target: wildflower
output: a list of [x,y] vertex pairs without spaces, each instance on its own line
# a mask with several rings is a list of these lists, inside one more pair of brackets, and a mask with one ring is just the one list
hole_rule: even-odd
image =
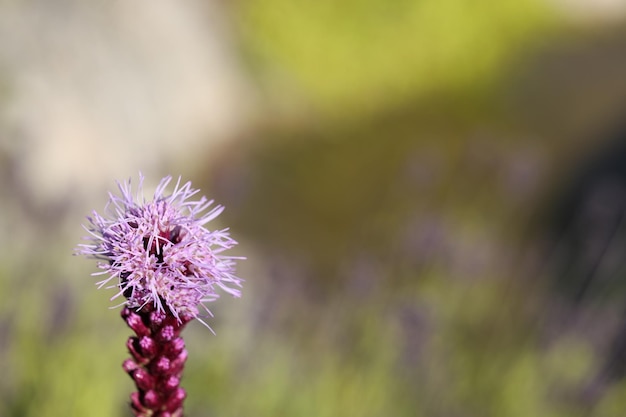
[[235,260],[242,258],[223,255],[224,251],[238,244],[230,236],[227,229],[211,231],[203,227],[223,211],[223,207],[218,205],[208,210],[214,203],[203,197],[196,201],[189,201],[199,191],[188,182],[181,186],[179,178],[171,195],[165,196],[165,189],[171,181],[171,177],[164,178],[157,187],[152,201],[145,202],[142,189],[143,178],[141,175],[136,198],[133,198],[130,179],[127,183],[118,183],[121,197],[110,193],[105,218],[94,211],[92,217],[88,217],[90,227],[86,227],[92,244],[80,244],[77,253],[98,259],[98,266],[102,271],[93,275],[107,275],[97,285],[102,288],[113,282],[108,288],[117,288],[118,292],[112,298],[126,297],[124,304],[130,309],[139,309],[151,303],[157,311],[164,312],[168,309],[179,321],[185,316],[200,317],[199,307],[210,313],[205,304],[218,298],[217,287],[236,297],[240,297],[241,280],[234,275]]
[[140,175],[136,197],[132,194],[131,181],[119,184],[120,196],[110,193],[104,217],[94,211],[86,228],[90,243],[78,245],[76,253],[97,259],[101,271],[92,275],[106,275],[98,284],[98,288],[113,288],[117,290],[112,299],[124,297],[122,317],[137,336],[128,339],[127,346],[132,358],[125,361],[123,367],[135,382],[139,391],[131,395],[131,406],[136,416],[182,416],[182,403],[186,394],[179,384],[187,354],[180,332],[188,322],[195,318],[207,325],[201,318],[201,309],[210,314],[206,304],[218,298],[220,289],[236,297],[240,296],[241,279],[234,275],[235,261],[242,258],[222,254],[237,244],[230,236],[227,229],[211,231],[204,226],[222,212],[223,208],[202,197],[198,200],[190,200],[199,192],[188,182],[182,185],[179,177],[170,196],[164,193],[172,178],[168,176],[160,181],[151,201],[146,201],[143,195],[143,176]]

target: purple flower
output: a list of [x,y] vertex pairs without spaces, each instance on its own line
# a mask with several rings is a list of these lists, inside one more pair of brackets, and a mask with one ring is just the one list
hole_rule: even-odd
[[107,276],[97,283],[98,287],[115,288],[119,291],[111,299],[122,297],[127,298],[122,304],[135,312],[148,305],[150,310],[171,314],[181,323],[192,318],[200,319],[200,307],[211,315],[205,304],[219,298],[218,288],[236,297],[240,296],[241,279],[234,275],[235,261],[242,258],[222,254],[237,244],[230,236],[227,229],[210,231],[204,226],[218,216],[224,208],[203,197],[197,200],[190,200],[199,192],[188,182],[182,185],[180,176],[172,193],[166,196],[165,191],[172,179],[171,175],[161,180],[151,201],[146,201],[143,195],[143,177],[140,173],[138,189],[134,198],[130,181],[118,184],[121,195],[110,194],[104,217],[94,211],[87,227],[89,244],[79,244],[76,253],[100,260],[97,265],[102,271],[92,274]]
[[237,244],[229,235],[227,229],[211,231],[204,227],[224,210],[203,197],[195,201],[190,200],[198,191],[188,182],[181,186],[179,178],[171,195],[164,195],[172,177],[163,178],[157,188],[152,201],[146,201],[142,191],[143,177],[140,173],[139,184],[135,199],[132,194],[131,181],[118,184],[122,196],[111,194],[103,217],[96,212],[89,218],[88,237],[91,243],[78,245],[77,254],[99,259],[98,266],[102,271],[92,275],[106,275],[97,286],[118,289],[112,299],[124,296],[122,318],[136,334],[128,339],[127,347],[131,356],[122,366],[134,381],[138,391],[131,394],[131,409],[136,417],[182,417],[186,391],[179,386],[188,352],[180,333],[189,321],[196,317],[201,323],[199,307],[211,314],[205,304],[218,298],[217,287],[239,298],[241,280],[234,275],[235,260],[243,258],[221,254]]

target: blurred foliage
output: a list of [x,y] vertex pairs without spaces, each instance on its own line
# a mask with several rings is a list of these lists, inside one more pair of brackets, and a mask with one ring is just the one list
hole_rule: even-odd
[[[5,319],[2,323],[2,341],[4,346],[0,351],[0,368],[5,376],[1,384],[0,401],[0,415],[8,416],[63,415],[111,416],[120,414],[120,404],[116,401],[102,401],[103,392],[115,399],[132,388],[130,383],[119,384],[119,370],[111,363],[120,363],[125,353],[118,347],[125,342],[123,328],[113,334],[108,329],[115,328],[99,310],[107,311],[107,300],[94,293],[88,285],[79,285],[74,289],[45,274],[46,270],[26,267],[25,272],[32,274],[19,282],[15,280],[4,281],[1,316]],[[85,292],[78,297],[78,288]]]
[[269,88],[289,86],[308,98],[316,109],[328,117],[375,111],[413,99],[426,93],[480,88],[499,76],[503,66],[510,65],[522,50],[538,40],[555,23],[545,2],[534,0],[520,0],[501,2],[485,0],[469,2],[460,0],[418,1],[409,0],[386,2],[374,0],[332,1],[247,0],[237,3],[238,25],[243,35],[243,44],[254,67],[269,76]]
[[[211,323],[218,337],[211,336],[201,325],[192,325],[184,332],[190,355],[182,385],[188,390],[186,416],[280,417],[287,416],[525,417],[620,416],[625,406],[625,382],[606,385],[601,395],[588,401],[584,393],[603,360],[599,342],[568,322],[574,308],[563,307],[544,288],[551,271],[535,273],[520,237],[531,221],[531,208],[550,169],[541,164],[546,150],[540,140],[529,139],[496,90],[527,51],[558,23],[540,1],[522,0],[504,2],[436,0],[420,1],[307,1],[262,0],[237,2],[229,6],[241,30],[241,45],[253,69],[272,94],[283,94],[287,78],[327,118],[297,126],[272,121],[222,151],[218,161],[193,181],[228,207],[221,219],[243,243],[239,253],[249,256],[240,273],[247,280],[242,300],[220,299]],[[77,233],[79,221],[34,221],[13,207],[2,214],[34,224],[34,237],[17,236],[18,247],[4,253],[0,282],[0,373],[0,415],[10,417],[131,415],[126,404],[132,385],[121,369],[128,332],[116,310],[108,311],[107,293],[93,289],[87,267],[66,266]]]

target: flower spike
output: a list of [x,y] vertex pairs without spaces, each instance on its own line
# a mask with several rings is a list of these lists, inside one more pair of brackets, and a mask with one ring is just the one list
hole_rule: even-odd
[[186,393],[179,385],[187,355],[184,342],[180,334],[187,323],[195,318],[210,328],[201,318],[200,310],[212,316],[206,304],[219,298],[218,289],[239,298],[242,280],[234,275],[235,261],[244,258],[222,254],[238,243],[229,236],[228,229],[212,231],[204,226],[224,211],[222,207],[203,197],[197,200],[190,200],[199,192],[188,182],[181,185],[181,177],[176,181],[172,194],[164,194],[173,177],[164,177],[157,187],[152,200],[147,202],[143,193],[144,176],[140,174],[138,187],[134,194],[130,180],[118,184],[120,195],[110,193],[103,217],[96,212],[87,218],[89,224],[85,228],[89,243],[77,245],[76,253],[98,260],[99,271],[91,275],[107,276],[96,283],[98,288],[116,288],[117,292],[111,299],[124,297],[121,317],[137,335],[129,338],[126,345],[131,357],[123,362],[123,368],[134,381],[138,391],[132,394],[130,405],[136,417],[160,416],[181,417]]

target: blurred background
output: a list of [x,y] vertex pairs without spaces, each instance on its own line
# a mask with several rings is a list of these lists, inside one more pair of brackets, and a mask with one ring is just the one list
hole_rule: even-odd
[[623,416],[626,409],[626,107],[626,3],[618,0],[511,0],[507,2],[447,0],[324,0],[154,1],[0,0],[0,416],[129,416],[128,399],[133,383],[121,370],[128,330],[109,300],[114,293],[95,289],[95,262],[71,256],[84,233],[81,226],[92,209],[101,212],[115,183],[143,172],[152,188],[164,175],[181,175],[227,209],[213,227],[229,227],[240,244],[232,254],[248,257],[237,270],[245,282],[243,299],[222,298],[212,306],[214,336],[197,322],[184,331],[190,355],[182,385],[187,389],[186,414],[191,417],[370,416],[444,417]]

